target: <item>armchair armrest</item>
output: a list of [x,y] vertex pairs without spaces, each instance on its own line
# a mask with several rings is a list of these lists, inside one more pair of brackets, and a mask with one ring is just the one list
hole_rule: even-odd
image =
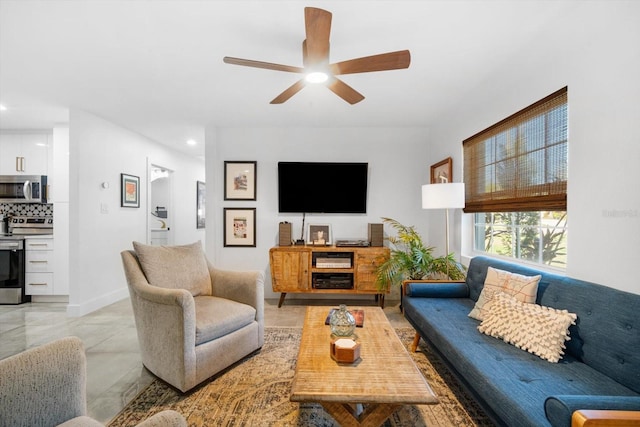
[[596,410],[580,410],[573,413],[571,427],[628,427],[640,425],[640,411],[618,411]]
[[138,424],[137,427],[187,427],[187,423],[183,416],[179,413],[175,411],[171,410],[166,410],[152,416],[144,421]]
[[[600,412],[621,411],[633,414],[637,411],[638,416],[640,416],[640,396],[605,396],[583,395],[557,395],[548,397],[545,402],[545,413],[547,418],[552,425],[556,427],[570,427],[575,412],[579,411],[587,414],[592,411],[595,413]],[[633,425],[631,424],[599,424],[594,421],[585,420],[588,422],[577,425],[592,426],[596,426],[601,425],[612,426]]]
[[150,285],[140,267],[137,259],[133,251],[123,251],[121,255],[129,288],[143,364],[151,371],[157,374],[176,387],[186,381],[195,381],[195,368],[191,369],[183,374],[180,367],[195,367],[195,302],[190,292],[184,289],[167,289]]
[[418,281],[414,282],[408,281],[403,282],[403,294],[412,297],[439,298],[469,298],[469,289],[467,285],[464,281]]
[[264,274],[259,271],[230,271],[218,269],[214,267],[209,263],[209,271],[211,276],[212,286],[212,292],[214,296],[228,299],[250,305],[257,309],[264,303]]
[[74,418],[86,415],[86,359],[82,342],[78,337],[66,337],[25,351],[0,361],[0,425],[22,425],[26,426],[37,425],[57,425]]
[[255,308],[256,312],[256,322],[258,323],[259,345],[262,346],[264,342],[264,274],[259,271],[248,271],[244,272],[220,270],[215,268],[209,261],[208,266],[210,273],[212,284],[212,294],[215,296],[228,299],[249,305]]

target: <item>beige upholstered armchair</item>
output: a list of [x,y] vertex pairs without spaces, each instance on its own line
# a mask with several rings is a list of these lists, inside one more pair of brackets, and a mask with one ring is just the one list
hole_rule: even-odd
[[[86,403],[86,359],[82,341],[76,337],[66,337],[23,352],[0,361],[0,427],[34,426],[51,427],[61,425],[68,427],[86,427],[103,426],[99,422],[87,416]],[[182,415],[174,411],[163,411],[147,419],[138,427],[186,427],[187,423]]]
[[182,246],[150,246],[134,242],[134,251],[123,251],[121,254],[132,303],[143,364],[154,374],[183,392],[190,389],[263,346],[264,340],[264,280],[262,272],[234,272],[218,270],[207,261],[200,242]]

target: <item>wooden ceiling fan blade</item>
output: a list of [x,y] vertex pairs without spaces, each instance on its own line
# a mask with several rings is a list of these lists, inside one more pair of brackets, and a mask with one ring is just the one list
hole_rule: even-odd
[[325,10],[306,6],[305,11],[306,52],[304,55],[306,60],[310,64],[328,63],[329,59],[329,43],[331,27],[332,14]]
[[390,70],[408,68],[410,64],[411,59],[409,50],[403,50],[348,60],[336,63],[330,65],[331,72],[335,75],[339,75]]
[[301,79],[288,88],[271,101],[270,104],[282,104],[305,87],[304,79]]
[[350,104],[355,104],[363,100],[365,97],[354,89],[342,81],[334,77],[331,82],[327,86],[330,90]]
[[250,67],[259,68],[278,71],[282,71],[296,73],[303,73],[305,72],[304,68],[273,63],[230,57],[224,57],[223,60],[225,63],[230,64]]

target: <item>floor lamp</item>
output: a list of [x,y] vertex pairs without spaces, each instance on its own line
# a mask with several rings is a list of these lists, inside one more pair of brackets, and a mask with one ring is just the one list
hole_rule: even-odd
[[445,209],[446,221],[446,256],[449,256],[449,209],[463,208],[465,205],[464,183],[436,183],[438,184],[422,185],[422,209]]

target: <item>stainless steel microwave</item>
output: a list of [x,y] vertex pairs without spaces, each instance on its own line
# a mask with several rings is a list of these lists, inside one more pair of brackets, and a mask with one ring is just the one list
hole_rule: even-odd
[[0,175],[0,203],[47,203],[47,195],[48,191],[47,182],[47,176],[35,175]]

